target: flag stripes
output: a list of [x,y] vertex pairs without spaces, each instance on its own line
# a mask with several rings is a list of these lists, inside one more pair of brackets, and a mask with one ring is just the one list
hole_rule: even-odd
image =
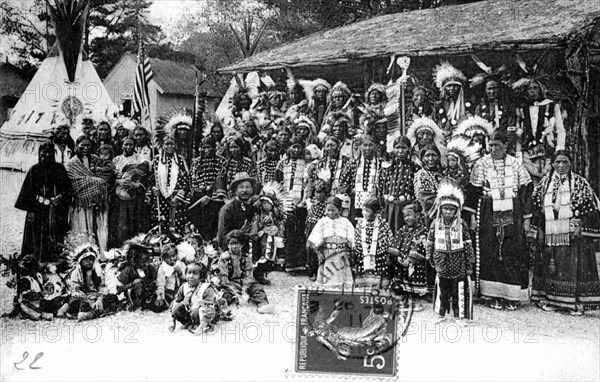
[[138,65],[136,71],[136,76],[134,94],[133,112],[135,116],[138,112],[140,116],[140,120],[145,120],[149,119],[150,115],[149,107],[150,103],[148,88],[149,83],[153,77],[153,72],[150,63],[149,57],[147,56],[142,42],[140,40],[140,44],[138,54]]

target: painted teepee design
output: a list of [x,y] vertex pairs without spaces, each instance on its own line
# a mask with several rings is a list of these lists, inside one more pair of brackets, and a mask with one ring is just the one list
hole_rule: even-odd
[[92,118],[96,121],[113,119],[118,110],[99,77],[91,61],[83,58],[82,45],[85,22],[87,16],[89,0],[55,0],[48,3],[57,36],[57,42],[41,65],[14,108],[12,114],[0,129],[0,167],[16,169],[25,171],[38,161],[38,149],[41,143],[48,139],[52,130],[61,125],[71,125],[71,134],[74,139],[81,134],[81,122],[84,117]]

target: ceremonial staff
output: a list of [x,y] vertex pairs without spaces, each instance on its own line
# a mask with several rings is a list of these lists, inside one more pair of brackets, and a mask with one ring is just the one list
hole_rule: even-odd
[[401,135],[405,135],[406,114],[405,107],[405,95],[406,83],[409,77],[407,74],[408,67],[410,66],[410,58],[405,56],[396,59],[396,62],[402,70],[402,75],[398,79],[399,88],[400,92],[400,101],[399,105],[401,109],[400,118],[400,129]]

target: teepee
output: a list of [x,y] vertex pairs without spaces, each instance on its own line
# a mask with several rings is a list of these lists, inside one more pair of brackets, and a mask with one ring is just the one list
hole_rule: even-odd
[[57,43],[43,62],[17,103],[10,117],[0,128],[0,167],[25,171],[38,161],[38,147],[50,137],[51,131],[60,125],[67,124],[71,126],[71,135],[74,139],[81,134],[81,123],[83,118],[91,118],[96,121],[113,119],[118,111],[97,73],[91,61],[83,58],[82,46],[85,21],[87,17],[89,0],[55,0],[54,5],[48,1],[57,37]]

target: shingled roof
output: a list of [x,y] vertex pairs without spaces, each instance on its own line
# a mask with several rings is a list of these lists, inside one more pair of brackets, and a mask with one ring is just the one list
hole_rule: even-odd
[[[201,78],[200,71],[192,65],[188,63],[154,58],[150,58],[152,69],[154,73],[154,79],[164,93],[170,94],[193,95],[195,91],[194,86],[197,76]],[[220,97],[217,91],[210,82],[206,81],[200,86],[200,91],[207,92],[209,97]]]
[[394,55],[424,56],[456,54],[487,50],[503,50],[515,48],[550,47],[565,45],[571,37],[600,18],[600,1],[564,0],[489,0],[481,2],[380,16],[345,26],[319,32],[270,50],[258,53],[239,62],[220,69],[219,73],[238,73],[260,70],[278,69],[285,67],[326,66],[344,64]]

